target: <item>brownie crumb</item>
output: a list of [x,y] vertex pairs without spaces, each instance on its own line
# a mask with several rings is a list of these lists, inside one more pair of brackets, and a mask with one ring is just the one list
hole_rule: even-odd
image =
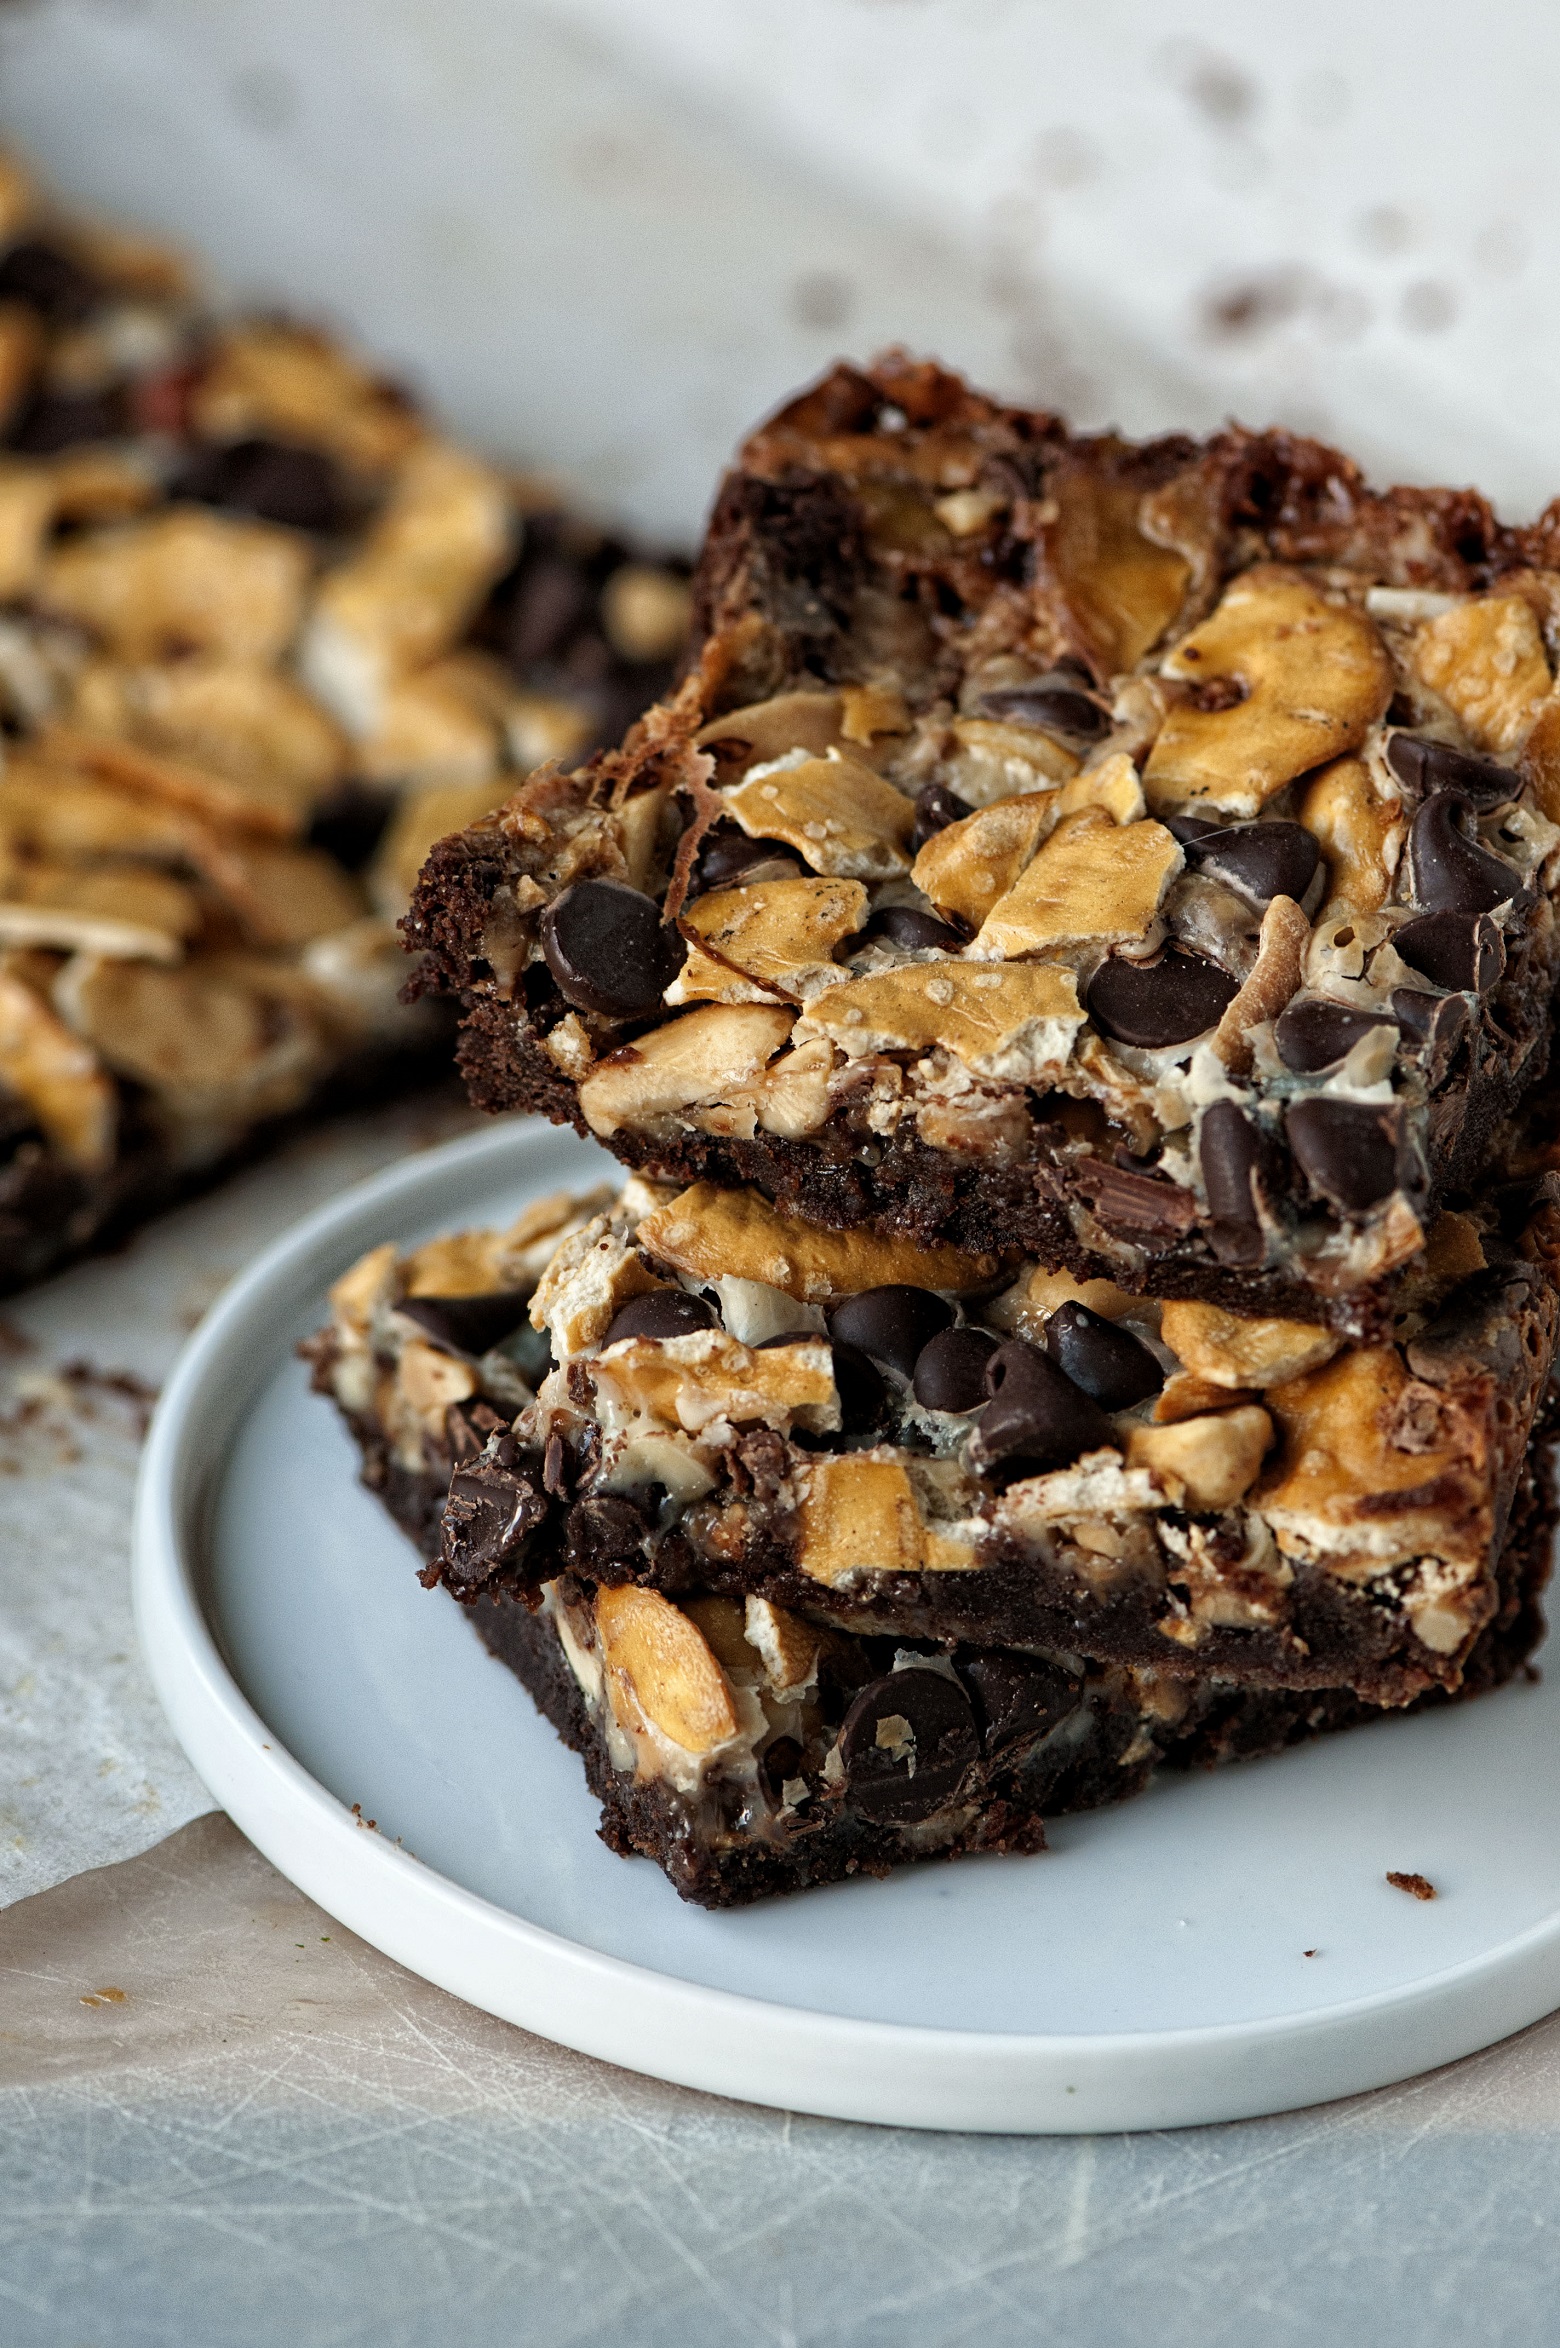
[[1436,1888],[1424,1875],[1416,1872],[1388,1871],[1385,1878],[1389,1884],[1421,1901],[1430,1901],[1437,1897]]

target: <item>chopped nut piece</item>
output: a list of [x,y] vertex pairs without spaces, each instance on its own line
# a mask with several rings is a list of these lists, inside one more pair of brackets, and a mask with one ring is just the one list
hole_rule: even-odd
[[[860,928],[866,916],[867,892],[859,881],[790,879],[708,892],[684,909],[680,927],[703,953],[773,992],[801,1000],[834,970],[833,948]],[[668,1001],[685,999],[674,982]]]
[[959,1292],[982,1285],[997,1270],[997,1259],[944,1247],[922,1248],[907,1240],[885,1238],[862,1228],[838,1233],[791,1217],[751,1190],[729,1191],[701,1182],[645,1217],[639,1225],[638,1244],[654,1257],[705,1283],[728,1277],[763,1282],[803,1301],[821,1301],[895,1283]]
[[633,562],[620,565],[607,580],[601,595],[602,624],[613,648],[623,660],[635,662],[660,662],[675,659],[686,639],[692,608],[691,586],[686,579],[662,566]]
[[953,960],[911,965],[847,982],[814,999],[796,1025],[797,1042],[824,1034],[851,1058],[878,1052],[948,1050],[976,1074],[998,1081],[1041,1084],[1064,1068],[1084,1018],[1072,972],[1044,964],[984,964]]
[[56,1003],[111,1070],[147,1086],[175,1115],[220,1123],[231,1118],[283,1113],[303,1099],[320,1063],[320,1037],[301,1009],[306,988],[285,971],[264,972],[255,959],[212,956],[176,970],[82,958],[69,966],[55,990]]
[[605,1138],[620,1129],[740,1096],[790,1037],[794,1016],[791,1010],[755,1005],[697,1008],[598,1063],[578,1089],[581,1108],[593,1131]]
[[116,1136],[117,1106],[115,1090],[89,1049],[69,1031],[31,987],[7,969],[0,969],[0,1081],[28,1104],[50,1142],[66,1162],[84,1172],[98,1172],[112,1161]]
[[410,1339],[402,1346],[396,1369],[397,1383],[408,1405],[421,1421],[425,1432],[437,1443],[442,1439],[448,1407],[473,1396],[479,1389],[475,1370],[465,1362],[418,1339]]
[[1178,1371],[1170,1376],[1154,1401],[1152,1415],[1157,1424],[1169,1424],[1227,1408],[1234,1402],[1256,1401],[1256,1395],[1241,1388],[1230,1388],[1187,1371]]
[[1367,765],[1351,756],[1329,764],[1307,784],[1298,804],[1297,817],[1318,841],[1329,870],[1329,903],[1342,901],[1364,912],[1374,912],[1384,903],[1393,878],[1389,850],[1394,831],[1402,825],[1399,809],[1380,795]]
[[1537,620],[1528,601],[1520,595],[1490,595],[1468,599],[1420,628],[1412,641],[1411,658],[1416,673],[1450,706],[1478,748],[1499,752],[1515,748],[1529,731],[1540,703],[1548,696],[1553,682]]
[[814,1580],[834,1586],[857,1574],[913,1573],[922,1566],[923,1524],[907,1468],[895,1460],[859,1453],[818,1459],[809,1469],[798,1517],[798,1567]]
[[1136,942],[1148,937],[1168,888],[1184,862],[1181,847],[1163,824],[1147,821],[1118,827],[1101,816],[1084,815],[1057,829],[984,922],[976,942],[975,953],[1010,958],[1043,951],[1060,952]]
[[1131,669],[1153,647],[1180,612],[1192,571],[1184,556],[1145,537],[1138,524],[1144,497],[1138,485],[1111,479],[1097,456],[1062,462],[1047,484],[1056,515],[1043,531],[1041,545],[1045,569],[1056,586],[1073,629],[1107,674]]
[[145,660],[194,649],[262,663],[278,659],[296,630],[312,556],[305,541],[294,533],[266,524],[180,507],[148,519],[87,534],[53,550],[45,562],[38,592],[44,607],[91,629],[122,659]]
[[748,1596],[745,1602],[744,1634],[748,1643],[759,1654],[771,1690],[779,1697],[795,1696],[811,1685],[816,1676],[820,1652],[820,1635],[790,1610],[760,1596]]
[[363,1256],[329,1288],[328,1297],[333,1318],[342,1329],[366,1340],[377,1308],[395,1292],[399,1282],[398,1257],[394,1242],[383,1243]]
[[1174,1499],[1195,1508],[1214,1510],[1228,1508],[1241,1498],[1255,1481],[1275,1436],[1269,1413],[1258,1405],[1242,1405],[1211,1415],[1133,1429],[1128,1434],[1127,1467],[1151,1470]]
[[1164,674],[1204,687],[1229,683],[1241,697],[1214,709],[1186,703],[1171,707],[1149,757],[1143,780],[1149,806],[1157,811],[1200,808],[1249,819],[1294,777],[1354,749],[1388,704],[1393,684],[1391,666],[1377,629],[1363,613],[1328,602],[1304,577],[1264,564],[1235,579],[1212,616],[1177,645],[1164,661]]
[[825,1432],[839,1427],[839,1411],[830,1348],[821,1338],[769,1349],[751,1349],[720,1330],[710,1328],[667,1339],[624,1338],[611,1345],[591,1363],[592,1376],[609,1426],[617,1414],[644,1418],[697,1435],[716,1421]]
[[601,1644],[610,1701],[619,1724],[632,1731],[644,1720],[684,1751],[701,1755],[713,1752],[737,1736],[738,1720],[727,1679],[710,1647],[689,1617],[657,1592],[629,1584],[597,1590],[594,1602],[595,1621]]
[[993,803],[935,833],[919,852],[910,876],[914,883],[937,906],[978,925],[1011,888],[1056,819],[1056,792],[1022,793]]
[[886,880],[909,871],[907,847],[914,822],[913,803],[860,762],[832,751],[826,756],[758,775],[725,792],[725,806],[749,837],[778,839],[793,847],[816,872],[833,877]]
[[1394,1346],[1351,1350],[1320,1369],[1268,1390],[1265,1399],[1279,1426],[1283,1446],[1256,1500],[1286,1552],[1303,1556],[1367,1559],[1372,1571],[1424,1554],[1483,1560],[1489,1532],[1485,1511],[1473,1498],[1487,1482],[1484,1459],[1433,1441],[1406,1450],[1392,1440],[1410,1376]]
[[1261,1389],[1320,1367],[1338,1352],[1343,1339],[1323,1326],[1289,1320],[1240,1316],[1204,1302],[1172,1301],[1163,1307],[1160,1334],[1187,1370],[1219,1387]]
[[1063,1303],[1078,1303],[1103,1318],[1114,1321],[1129,1315],[1155,1314],[1157,1308],[1107,1280],[1095,1279],[1079,1282],[1066,1273],[1048,1273],[1037,1267],[1027,1272],[988,1307],[985,1316],[992,1326],[1033,1341],[1042,1338],[1046,1321]]

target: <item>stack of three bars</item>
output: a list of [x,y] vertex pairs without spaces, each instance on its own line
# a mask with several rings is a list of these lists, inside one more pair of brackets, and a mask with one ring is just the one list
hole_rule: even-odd
[[392,1506],[562,1733],[583,1751],[613,1847],[656,1856],[684,1895],[715,1905],[937,1852],[1040,1848],[1043,1815],[1135,1791],[1160,1763],[1217,1760],[1499,1683],[1534,1646],[1553,1514],[1542,1460],[1560,1281],[1560,1203],[1533,1100],[1548,1058],[1560,841],[1560,518],[1505,531],[1472,494],[1369,491],[1343,458],[1283,434],[1134,448],[992,403],[929,366],[837,371],[753,437],[718,502],[696,585],[699,622],[686,680],[610,754],[527,783],[503,811],[434,851],[407,924],[427,985],[460,995],[473,1097],[574,1121],[636,1171],[618,1196],[534,1208],[511,1230],[371,1255],[339,1284],[315,1358]]

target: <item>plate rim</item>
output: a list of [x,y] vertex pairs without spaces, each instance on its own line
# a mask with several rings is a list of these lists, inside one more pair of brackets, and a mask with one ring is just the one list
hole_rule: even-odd
[[214,1798],[277,1870],[363,1940],[469,2003],[572,2049],[684,2087],[827,2117],[936,2130],[1067,2134],[1212,2124],[1304,2107],[1393,2083],[1478,2051],[1536,2021],[1560,2004],[1560,1913],[1497,1946],[1423,1978],[1306,2013],[1176,2029],[1083,2034],[1006,2032],[850,2017],[713,1987],[588,1947],[480,1896],[379,1835],[306,1770],[241,1691],[201,1603],[199,1531],[220,1462],[210,1437],[224,1410],[233,1429],[275,1367],[274,1345],[245,1346],[251,1324],[275,1322],[296,1290],[317,1292],[361,1250],[359,1229],[474,1173],[525,1175],[527,1159],[564,1135],[529,1122],[505,1123],[395,1162],[302,1217],[238,1273],[185,1345],[156,1405],[138,1478],[131,1534],[133,1593],[140,1649],[174,1734]]

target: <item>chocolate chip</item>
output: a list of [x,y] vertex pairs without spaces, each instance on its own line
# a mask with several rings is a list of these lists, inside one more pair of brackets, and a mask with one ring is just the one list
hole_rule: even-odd
[[454,1472],[443,1519],[442,1548],[444,1578],[459,1596],[476,1592],[502,1571],[509,1571],[521,1563],[531,1535],[548,1513],[548,1503],[537,1482],[533,1466],[510,1435],[499,1435],[480,1459]]
[[1148,1347],[1130,1333],[1079,1303],[1070,1300],[1057,1309],[1046,1324],[1045,1337],[1048,1355],[1082,1391],[1108,1412],[1124,1411],[1160,1391],[1166,1373]]
[[1439,791],[1452,791],[1468,800],[1483,813],[1514,800],[1522,780],[1514,770],[1444,743],[1397,731],[1387,740],[1386,755],[1390,768],[1412,797],[1427,797]]
[[502,648],[512,665],[521,670],[559,657],[570,639],[594,617],[595,594],[581,567],[560,554],[540,553],[523,558],[510,595]]
[[832,1349],[834,1378],[840,1405],[842,1435],[867,1434],[882,1425],[888,1415],[889,1399],[883,1379],[867,1356],[848,1344],[836,1343]]
[[1315,1190],[1345,1214],[1361,1214],[1398,1187],[1399,1157],[1396,1111],[1320,1096],[1291,1104],[1286,1117],[1286,1131],[1295,1160]]
[[1018,1339],[1000,1345],[987,1362],[984,1383],[989,1399],[977,1427],[973,1446],[979,1465],[1020,1458],[1037,1472],[1066,1466],[1086,1452],[1114,1445],[1117,1440],[1110,1419],[1088,1395],[1046,1354]]
[[1278,1052],[1285,1066],[1296,1073],[1315,1073],[1341,1062],[1359,1039],[1387,1021],[1387,1014],[1364,1011],[1313,997],[1291,1003],[1277,1020],[1274,1032]]
[[1173,949],[1151,963],[1134,962],[1112,954],[1100,966],[1087,990],[1087,1010],[1097,1026],[1111,1039],[1142,1048],[1160,1048],[1187,1042],[1215,1027],[1239,988],[1235,979],[1210,961]]
[[385,790],[354,780],[339,785],[317,802],[307,835],[309,844],[322,849],[350,871],[358,871],[370,861],[382,837],[395,804],[393,796]]
[[31,401],[9,436],[9,446],[22,453],[43,456],[74,446],[121,437],[129,430],[128,402],[122,386],[112,385],[93,390],[75,392],[45,391]]
[[986,1331],[967,1326],[942,1330],[923,1347],[915,1362],[913,1384],[914,1399],[925,1409],[960,1414],[979,1409],[986,1399],[984,1368],[997,1347],[997,1340]]
[[730,819],[722,819],[705,837],[695,869],[695,887],[700,892],[762,879],[800,876],[801,863],[785,843],[766,839],[749,839]]
[[954,1317],[952,1307],[932,1291],[908,1285],[892,1284],[870,1289],[839,1303],[829,1314],[830,1333],[836,1341],[856,1349],[908,1379],[914,1375],[920,1353],[930,1338],[950,1326]]
[[933,950],[946,954],[958,954],[966,942],[966,934],[933,916],[911,907],[889,905],[874,913],[860,933],[851,940],[849,950],[854,953],[873,943],[885,942],[906,951]]
[[609,1325],[602,1342],[604,1347],[629,1338],[665,1341],[718,1325],[715,1310],[706,1298],[668,1286],[633,1298],[621,1307]]
[[1283,894],[1301,905],[1311,890],[1320,868],[1320,848],[1313,835],[1298,823],[1277,820],[1228,826],[1204,831],[1183,842],[1187,864],[1259,905]]
[[1430,1082],[1440,1082],[1471,1026],[1466,996],[1461,992],[1440,996],[1400,987],[1392,992],[1391,1001],[1392,1013],[1409,1045],[1430,1065]]
[[970,1700],[961,1683],[939,1671],[910,1667],[870,1683],[853,1701],[840,1730],[839,1753],[844,1765],[848,1800],[863,1815],[879,1823],[908,1824],[923,1820],[954,1799],[979,1757],[979,1743]]
[[783,1800],[783,1790],[786,1783],[800,1776],[804,1755],[802,1745],[794,1738],[782,1736],[775,1739],[764,1749],[761,1765],[765,1785],[771,1799],[778,1804]]
[[1391,941],[1401,960],[1436,984],[1457,992],[1485,993],[1498,982],[1505,969],[1505,943],[1500,929],[1487,915],[1471,916],[1448,911],[1428,914],[1408,922],[1394,932]]
[[1167,814],[1158,818],[1183,847],[1202,838],[1220,833],[1225,827],[1202,816],[1179,814]]
[[436,1344],[452,1352],[479,1357],[508,1336],[526,1319],[529,1293],[515,1291],[451,1297],[409,1297],[401,1300],[395,1309],[418,1325]]
[[676,933],[661,922],[656,902],[639,891],[616,882],[593,879],[575,883],[547,906],[541,918],[541,934],[545,960],[561,993],[572,1006],[616,1020],[643,1016],[660,1007],[662,994],[680,968],[686,950]]
[[915,800],[915,818],[912,834],[912,852],[917,854],[930,838],[974,812],[971,805],[945,786],[931,782],[923,787]]
[[1257,1131],[1237,1104],[1226,1101],[1213,1104],[1204,1112],[1199,1135],[1199,1162],[1211,1217],[1210,1243],[1218,1260],[1231,1266],[1260,1264],[1266,1249],[1252,1182],[1260,1160]]
[[569,1510],[565,1528],[566,1556],[570,1569],[592,1580],[621,1581],[634,1575],[644,1561],[647,1526],[643,1512],[629,1496],[620,1494],[599,1494],[576,1502]]
[[453,1464],[457,1466],[468,1464],[480,1456],[492,1436],[503,1432],[510,1424],[509,1416],[485,1397],[478,1395],[448,1405],[445,1414],[445,1443]]
[[1023,685],[990,690],[980,697],[979,714],[1001,722],[1027,725],[1083,741],[1094,741],[1110,730],[1111,720],[1108,710],[1081,688],[1074,671],[1053,670]]
[[334,462],[324,452],[253,436],[230,444],[209,446],[199,451],[173,485],[173,495],[244,513],[301,530],[328,532],[341,527],[348,515],[348,501],[343,480]]
[[982,1650],[959,1662],[960,1674],[972,1690],[984,1751],[994,1757],[1039,1739],[1075,1711],[1081,1697],[1081,1681],[1040,1657],[1000,1650]]
[[100,289],[96,280],[64,251],[41,240],[31,239],[13,244],[0,260],[0,301],[20,302],[54,323],[69,323],[81,320],[98,301]]
[[1456,824],[1457,815],[1468,811],[1468,802],[1451,793],[1439,793],[1425,802],[1411,822],[1407,844],[1413,903],[1427,911],[1471,915],[1489,911],[1508,900],[1525,907],[1530,901],[1519,876],[1511,866],[1465,836]]

